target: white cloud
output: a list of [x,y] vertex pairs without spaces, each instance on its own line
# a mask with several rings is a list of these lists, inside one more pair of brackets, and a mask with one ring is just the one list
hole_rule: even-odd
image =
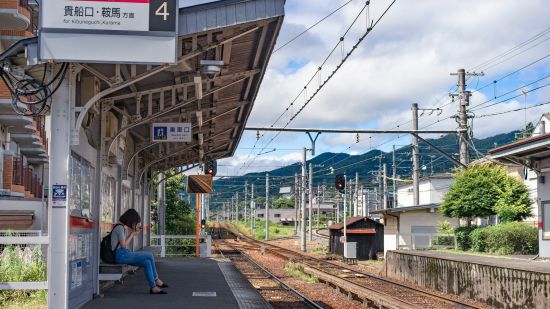
[[[449,75],[460,68],[471,68],[513,47],[546,28],[550,7],[542,0],[517,1],[513,0],[467,0],[457,1],[425,0],[421,1],[398,1],[388,14],[360,46],[352,57],[293,123],[291,127],[366,128],[391,129],[402,123],[401,129],[411,129],[410,103],[417,102],[422,108],[436,107],[449,103],[448,89],[456,83],[456,77]],[[299,39],[273,55],[248,125],[269,126],[297,95],[365,2],[355,1],[340,12],[334,15]],[[288,0],[286,7],[287,12],[279,41],[279,46],[345,1],[313,0]],[[503,63],[485,70],[488,76],[469,80],[470,89],[483,85],[547,54],[550,41],[546,42]],[[363,152],[396,136],[373,136],[370,143],[368,136],[361,136],[362,142],[353,146],[355,136],[343,135],[322,135],[317,144],[318,149],[336,152]],[[524,125],[524,120],[515,113],[473,121],[475,137],[484,137],[517,129]],[[504,93],[550,73],[549,59],[532,68],[498,83],[498,93]],[[420,118],[420,128],[456,113],[457,105],[453,103],[444,106],[442,116],[425,114]],[[349,48],[365,28],[365,19],[363,16],[344,45]],[[374,0],[372,4],[371,17],[376,18],[391,0]],[[283,126],[292,114],[304,103],[306,96],[302,95],[277,125]],[[276,147],[281,145],[302,147],[286,135],[282,135],[269,147]],[[322,76],[326,77],[342,56],[338,49],[323,70]],[[521,101],[495,106],[479,112],[488,113],[521,106]],[[532,104],[549,99],[550,87],[529,97]],[[453,118],[436,124],[429,128],[451,130],[457,126]],[[549,108],[528,109],[528,118],[532,119]],[[243,163],[249,150],[242,150],[234,160]],[[264,158],[270,162],[286,163],[282,157]],[[307,91],[310,96],[319,83],[316,78]],[[484,95],[476,92],[472,105],[484,99]],[[407,143],[409,138],[405,137],[391,143]],[[300,63],[304,66],[288,68],[289,63]],[[244,137],[242,145],[254,143]],[[262,155],[253,165],[261,165]],[[492,85],[484,90],[492,94]]]

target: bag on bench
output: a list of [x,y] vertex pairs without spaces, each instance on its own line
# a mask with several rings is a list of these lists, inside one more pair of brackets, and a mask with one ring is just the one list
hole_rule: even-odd
[[118,242],[114,250],[112,249],[111,240],[112,233],[115,228],[119,225],[122,225],[120,224],[116,224],[113,228],[110,233],[109,233],[102,239],[100,247],[100,256],[104,263],[112,264],[116,264],[116,257],[115,253],[118,248],[119,244]]

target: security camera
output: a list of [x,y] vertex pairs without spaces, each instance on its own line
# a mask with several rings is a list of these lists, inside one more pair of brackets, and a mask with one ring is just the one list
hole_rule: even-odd
[[206,74],[207,78],[212,79],[221,73],[221,71],[224,65],[224,61],[208,60],[201,60],[200,63],[201,67],[201,71],[205,76]]

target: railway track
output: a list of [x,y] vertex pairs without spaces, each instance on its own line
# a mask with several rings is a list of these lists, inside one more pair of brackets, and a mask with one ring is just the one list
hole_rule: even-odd
[[[307,256],[295,251],[253,239],[243,234],[239,234],[240,242],[231,245],[244,251],[249,250],[260,250],[289,261],[303,265],[304,271],[316,277],[321,281],[331,285],[349,296],[361,301],[367,305],[382,308],[401,308],[405,309],[414,308],[439,309],[464,308],[487,308],[484,306],[466,301],[462,301],[452,297],[428,291],[352,269],[329,261]],[[227,227],[223,227],[227,233],[232,233]]]
[[327,235],[320,232],[323,231],[328,230],[328,228],[316,228],[318,229],[314,229],[314,232],[315,236],[325,239],[329,239],[330,238],[329,235]]
[[217,241],[214,244],[218,252],[225,258],[229,259],[237,268],[251,283],[271,306],[276,309],[288,308],[295,309],[320,309],[324,308],[287,284],[267,269],[257,263],[241,250],[232,245],[224,240],[229,236],[226,230],[215,228],[212,234]]

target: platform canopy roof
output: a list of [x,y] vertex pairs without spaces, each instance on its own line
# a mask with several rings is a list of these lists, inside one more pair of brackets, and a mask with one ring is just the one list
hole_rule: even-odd
[[[137,142],[135,152],[126,154],[122,167],[131,169],[132,164],[137,161],[141,171],[149,167],[160,172],[175,167],[194,165],[204,160],[225,158],[234,154],[253,106],[283,21],[285,0],[222,0],[180,8],[178,30],[179,36],[177,65],[150,65],[83,63],[74,65],[78,71],[81,88],[87,86],[95,91],[78,94],[76,105],[83,107],[82,112],[77,112],[77,130],[85,129],[76,137],[86,135],[91,145],[98,146],[103,142],[117,160],[117,149],[125,149],[128,136]],[[153,143],[150,138],[152,123],[174,123],[187,122],[192,123],[193,139],[192,143]],[[27,57],[29,46],[36,44],[36,40],[28,40],[16,45],[1,56],[0,60],[10,56],[11,63],[18,64],[33,61]],[[100,108],[106,112],[111,112],[116,120],[115,129],[107,128],[109,140],[101,140],[98,131],[93,129],[99,120]],[[224,61],[220,72],[214,76],[206,73],[205,67],[200,61]]]
[[550,158],[550,133],[544,133],[546,134],[541,134],[528,138],[523,139],[512,143],[495,148],[489,151],[491,158],[504,163],[522,165],[535,170],[538,170],[536,162],[542,160]]

